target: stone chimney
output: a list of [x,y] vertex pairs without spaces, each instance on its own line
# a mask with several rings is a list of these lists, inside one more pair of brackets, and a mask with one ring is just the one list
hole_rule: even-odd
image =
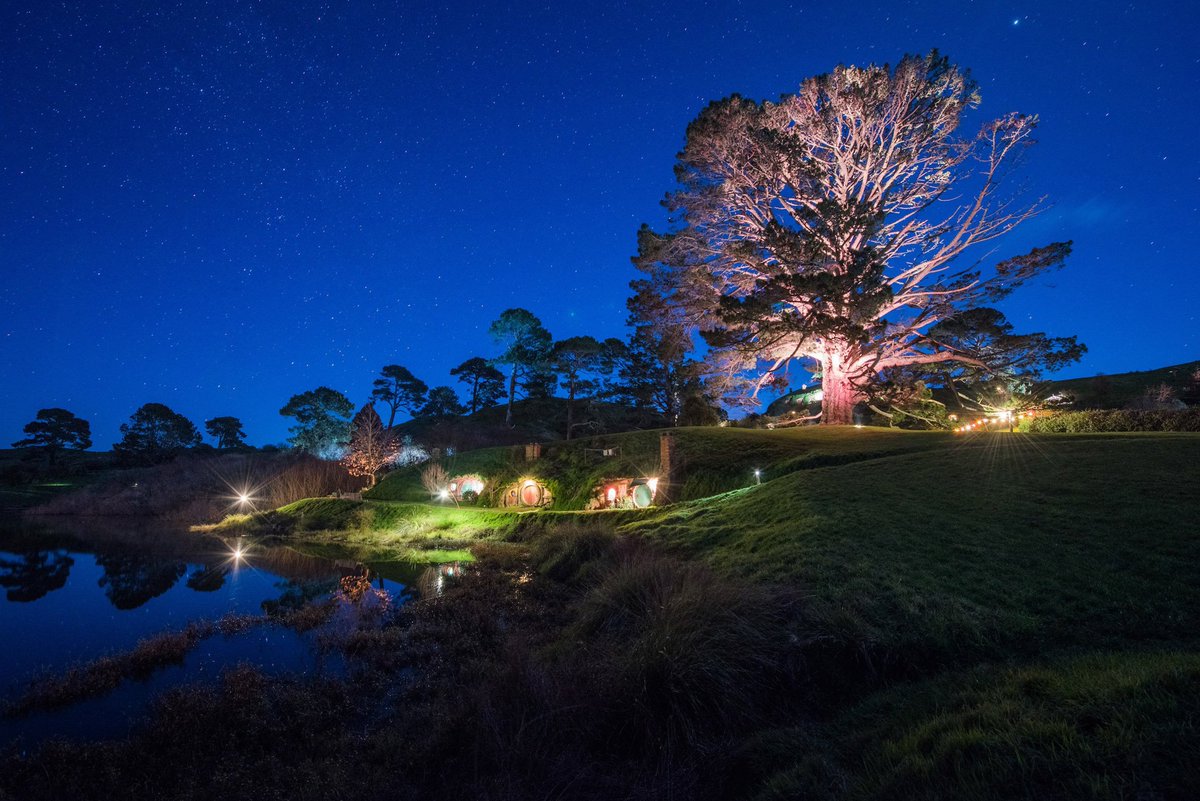
[[660,434],[660,458],[659,493],[661,497],[661,503],[668,503],[675,500],[675,489],[674,485],[678,477],[677,472],[678,467],[677,462],[675,434],[670,431],[665,431]]
[[528,463],[539,459],[541,455],[541,449],[542,447],[540,443],[530,443],[525,446],[525,459]]

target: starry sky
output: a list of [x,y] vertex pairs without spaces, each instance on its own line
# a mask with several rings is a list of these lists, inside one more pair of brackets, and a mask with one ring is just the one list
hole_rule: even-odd
[[197,422],[227,413],[242,418],[251,443],[283,442],[288,422],[277,411],[296,392],[327,384],[362,404],[381,365],[401,362],[431,385],[453,382],[447,370],[473,355],[494,355],[487,325],[505,308],[522,305],[539,315],[555,337],[624,335],[625,303],[638,224],[663,225],[662,199],[687,124],[709,101],[734,93],[771,99],[839,63],[884,62],[937,47],[979,79],[984,103],[969,124],[1014,110],[1040,114],[1039,142],[1021,174],[1030,192],[1049,195],[1055,207],[1004,240],[998,258],[1058,239],[1076,240],[1068,268],[1023,289],[1001,306],[1021,329],[1079,335],[1091,350],[1066,376],[1151,368],[1200,358],[1195,238],[1200,222],[1200,13],[1192,2],[745,2],[441,3],[8,0],[0,11],[0,444],[15,440],[39,407],[63,406],[90,420],[98,448],[119,439],[118,426],[145,401],[163,402]]

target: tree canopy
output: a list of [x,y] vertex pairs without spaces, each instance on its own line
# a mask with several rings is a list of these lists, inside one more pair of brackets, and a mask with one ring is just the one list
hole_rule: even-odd
[[289,429],[293,434],[289,441],[293,447],[325,458],[340,456],[337,452],[348,443],[350,431],[350,416],[354,409],[352,404],[342,393],[324,386],[293,396],[280,411],[280,415],[294,417],[297,423]]
[[418,412],[418,417],[450,417],[464,414],[466,410],[452,387],[443,385],[432,388],[428,393],[426,403]]
[[554,343],[550,358],[551,367],[557,375],[560,383],[567,393],[567,414],[566,439],[571,439],[575,420],[575,407],[577,398],[593,393],[600,387],[600,380],[598,375],[601,371],[605,349],[603,344],[591,336],[575,336]]
[[676,169],[678,188],[666,197],[672,225],[665,234],[643,229],[637,264],[688,329],[698,330],[710,346],[707,362],[714,386],[733,402],[750,402],[763,387],[782,388],[794,361],[821,375],[824,423],[850,423],[855,404],[867,398],[886,370],[942,363],[992,369],[986,356],[930,335],[931,328],[967,311],[998,302],[1031,278],[1062,266],[1071,244],[1058,241],[985,267],[979,251],[1039,211],[1042,200],[1023,202],[1001,190],[1012,165],[1033,140],[1037,117],[1014,112],[986,122],[975,133],[959,134],[963,115],[981,101],[971,76],[935,53],[905,57],[895,66],[842,67],[803,82],[798,91],[773,102],[757,102],[735,95],[709,105],[689,126]]
[[470,413],[492,406],[506,395],[504,387],[504,375],[489,362],[481,357],[472,357],[450,371],[450,375],[457,377],[460,382],[467,384],[470,389],[469,399],[467,406]]
[[126,461],[156,463],[170,459],[181,450],[199,445],[201,437],[195,426],[189,419],[160,403],[147,403],[134,412],[129,423],[119,426],[123,437],[114,447],[114,451]]
[[373,382],[372,398],[384,404],[389,410],[387,428],[393,428],[397,411],[402,409],[411,415],[415,415],[425,401],[425,397],[428,387],[424,382],[417,378],[406,368],[400,365],[393,364],[382,367],[381,376]]
[[91,447],[90,428],[88,421],[77,417],[69,410],[58,408],[47,408],[38,411],[34,420],[24,426],[23,430],[27,438],[13,443],[13,448],[36,448],[46,454],[48,465],[54,465],[58,454],[64,449],[85,450]]
[[489,333],[502,351],[493,361],[509,368],[508,402],[506,412],[506,424],[512,426],[512,411],[519,381],[523,379],[527,382],[526,389],[533,388],[535,396],[541,392],[538,387],[546,384],[547,363],[554,340],[537,317],[527,310],[520,308],[513,308],[504,311],[490,326]]
[[216,440],[217,447],[221,449],[237,448],[245,444],[245,435],[242,422],[237,417],[229,416],[221,416],[206,421],[205,426],[207,433]]

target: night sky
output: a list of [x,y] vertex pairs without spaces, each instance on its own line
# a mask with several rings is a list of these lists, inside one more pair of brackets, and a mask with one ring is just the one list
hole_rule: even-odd
[[1067,376],[1152,368],[1199,358],[1195,237],[1200,230],[1200,13],[1192,2],[650,3],[454,4],[338,2],[10,2],[0,14],[0,447],[6,446],[40,407],[63,406],[90,420],[97,447],[107,447],[139,404],[162,401],[197,422],[226,413],[243,418],[251,443],[282,442],[289,421],[277,414],[290,395],[324,383],[363,403],[379,366],[401,362],[431,385],[453,382],[447,371],[470,356],[495,354],[486,328],[505,307],[526,306],[556,335],[622,336],[638,224],[664,222],[661,205],[686,125],[708,101],[733,93],[771,99],[839,63],[883,62],[937,47],[979,79],[984,102],[969,124],[1015,110],[1040,114],[1039,142],[1021,174],[1031,192],[1050,195],[1056,207],[1002,242],[996,258],[1057,239],[1076,240],[1068,268],[1020,291],[1002,307],[1021,329],[1080,335],[1091,351]]

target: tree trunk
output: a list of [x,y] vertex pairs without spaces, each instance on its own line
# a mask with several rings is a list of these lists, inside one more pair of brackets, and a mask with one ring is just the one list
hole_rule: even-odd
[[855,405],[863,398],[862,392],[855,388],[850,378],[841,368],[842,360],[836,357],[826,357],[821,380],[822,404],[821,425],[853,425]]
[[575,384],[572,381],[568,386],[567,413],[567,424],[566,439],[570,441],[572,434],[574,415]]
[[517,365],[514,364],[510,375],[509,390],[505,422],[508,427],[513,427],[513,405],[515,393],[517,370]]

